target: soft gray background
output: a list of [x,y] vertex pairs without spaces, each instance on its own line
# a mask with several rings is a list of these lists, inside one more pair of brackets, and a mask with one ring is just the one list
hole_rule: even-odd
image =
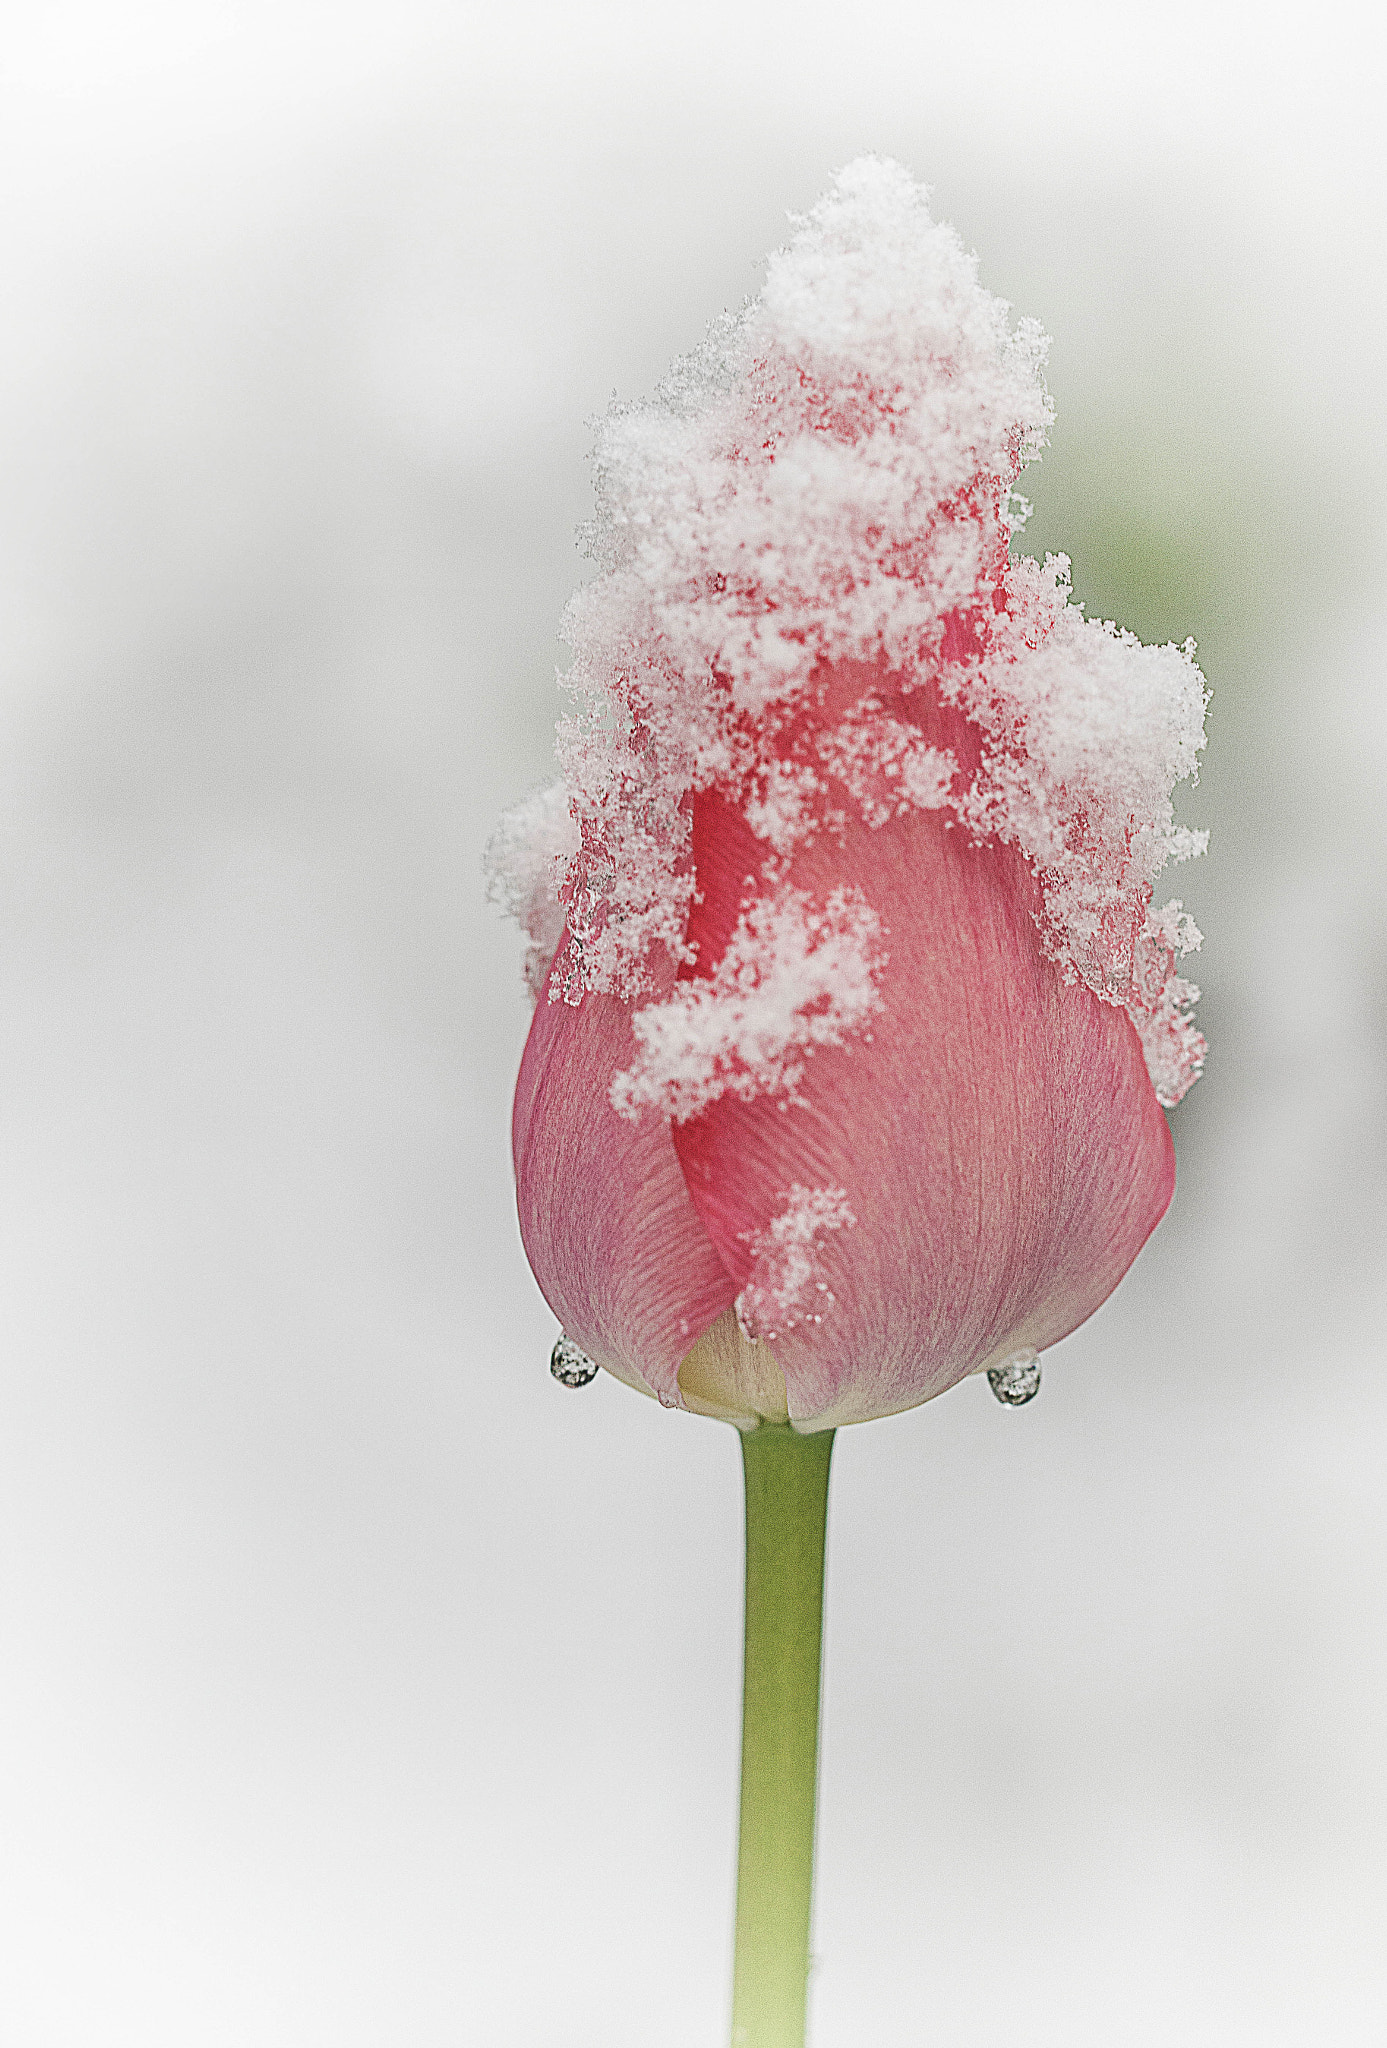
[[1180,878],[1203,927],[1209,1074],[1174,1117],[1182,1175],[1173,1213],[1114,1300],[1048,1361],[1041,1400],[1012,1415],[975,1382],[912,1416],[844,1434],[834,1484],[815,2010],[817,2048],[1367,2048],[1387,2041],[1387,1422],[1381,1274],[1387,1159],[1383,271],[1373,10],[852,6],[719,1],[680,15],[633,7],[247,4],[15,12],[5,30],[0,944],[5,959],[0,1410],[0,2039],[11,2048],[709,2048],[725,2034],[738,1730],[740,1483],[731,1431],[663,1413],[609,1381],[572,1397],[544,1369],[554,1329],[519,1253],[508,1174],[508,1095],[525,1028],[516,939],[482,904],[479,857],[496,811],[547,773],[557,613],[577,574],[588,414],[653,382],[850,154],[882,148],[930,179],[996,288],[1051,327],[1059,422],[1027,543],[1070,548],[1079,595],[1151,636],[1197,634],[1216,697],[1207,773],[1184,816],[1215,831],[1210,859]]

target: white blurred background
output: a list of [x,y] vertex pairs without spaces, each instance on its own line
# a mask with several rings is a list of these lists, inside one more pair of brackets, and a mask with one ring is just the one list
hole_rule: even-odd
[[1206,775],[1183,809],[1215,837],[1184,893],[1203,926],[1208,1075],[1174,1117],[1182,1174],[1173,1212],[1115,1299],[1050,1358],[1036,1406],[1004,1413],[976,1381],[911,1416],[843,1434],[834,1476],[814,2011],[816,2048],[1381,2048],[1387,2032],[1387,1409],[1382,1307],[1387,1183],[1387,615],[1380,474],[1387,449],[1381,58],[1373,9],[710,2],[701,8],[436,4],[55,5],[5,26],[0,594],[3,1010],[0,1470],[0,2043],[21,2048],[713,2048],[727,2027],[738,1732],[740,1513],[736,1438],[601,1383],[568,1395],[546,1373],[554,1326],[521,1258],[509,1185],[508,1097],[526,1026],[517,938],[483,904],[479,856],[497,810],[548,773],[559,608],[582,569],[571,531],[589,508],[586,417],[651,385],[851,155],[875,147],[927,177],[996,289],[1051,328],[1058,422],[1025,545],[1069,549],[1078,596],[1151,638],[1196,636],[1215,695]]

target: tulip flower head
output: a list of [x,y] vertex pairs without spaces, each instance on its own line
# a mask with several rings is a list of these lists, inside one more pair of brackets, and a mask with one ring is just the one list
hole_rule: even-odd
[[1204,1051],[1177,962],[1199,939],[1178,900],[1153,907],[1160,870],[1203,849],[1172,817],[1172,789],[1195,772],[1207,695],[1190,645],[1150,648],[1072,602],[1065,558],[1013,559],[1018,476],[1051,425],[1042,333],[980,287],[975,262],[901,167],[872,157],[850,165],[770,262],[763,292],[671,370],[649,403],[614,404],[598,430],[596,517],[586,535],[599,574],[572,599],[565,621],[576,710],[559,731],[561,782],[511,812],[492,845],[493,886],[527,926],[535,1013],[515,1095],[514,1142],[522,1239],[539,1284],[572,1343],[618,1377],[664,1401],[746,1424],[778,1418],[810,1432],[907,1409],[978,1371],[1030,1358],[1077,1327],[1114,1288],[1169,1204],[1174,1162],[1164,1113],[1197,1077]]

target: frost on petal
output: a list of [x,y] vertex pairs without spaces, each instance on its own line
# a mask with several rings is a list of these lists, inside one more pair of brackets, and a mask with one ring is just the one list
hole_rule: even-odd
[[745,1101],[764,1094],[793,1098],[811,1047],[840,1044],[867,1023],[880,1004],[878,983],[884,959],[879,921],[857,889],[839,888],[820,907],[803,891],[788,890],[746,908],[712,976],[680,980],[671,996],[638,1009],[631,1020],[639,1057],[612,1082],[611,1102],[631,1117],[650,1105],[682,1123],[727,1091]]
[[525,979],[533,1000],[538,1000],[551,961],[564,933],[565,915],[558,891],[579,845],[579,833],[572,817],[566,785],[560,780],[530,795],[503,814],[488,845],[485,858],[489,900],[517,919],[527,936]]
[[773,1342],[803,1322],[819,1323],[836,1299],[822,1272],[817,1252],[821,1237],[856,1223],[855,1216],[842,1187],[808,1187],[795,1183],[787,1190],[783,1205],[765,1230],[752,1234],[748,1241],[752,1259],[751,1276],[736,1302],[737,1320],[744,1334],[754,1341]]
[[[626,1103],[699,1101],[757,1069],[779,1087],[799,1056],[792,1036],[773,1054],[756,1038],[736,960],[717,989],[691,982],[690,920],[702,881],[690,841],[697,804],[714,793],[758,842],[748,896],[774,900],[788,868],[821,838],[935,811],[974,841],[1014,848],[1035,877],[1041,941],[1058,971],[1133,1018],[1161,1101],[1178,1100],[1203,1058],[1175,940],[1151,905],[1161,869],[1202,850],[1200,836],[1174,823],[1172,790],[1196,771],[1207,694],[1190,646],[1149,648],[1072,602],[1066,562],[1011,559],[1024,508],[1017,480],[1051,426],[1043,333],[981,287],[975,258],[928,212],[927,195],[897,164],[867,157],[849,166],[770,260],[762,293],[674,366],[649,402],[615,403],[596,430],[596,514],[584,538],[599,571],[565,613],[574,710],[560,730],[559,761],[577,831],[558,865],[567,936],[548,994],[575,1004],[589,988],[638,1004],[677,971],[687,978],[675,998],[642,1011],[641,1057],[622,1081]],[[958,714],[942,746],[939,711]]]

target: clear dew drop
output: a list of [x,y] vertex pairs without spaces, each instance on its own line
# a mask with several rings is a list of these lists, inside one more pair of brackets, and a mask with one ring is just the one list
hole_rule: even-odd
[[1039,1391],[1041,1376],[1040,1357],[1034,1350],[1023,1350],[1015,1353],[987,1371],[987,1380],[996,1399],[1005,1405],[1017,1407],[1030,1402]]
[[551,1375],[564,1387],[574,1389],[585,1387],[595,1379],[600,1369],[567,1335],[561,1334],[554,1346],[550,1362]]

